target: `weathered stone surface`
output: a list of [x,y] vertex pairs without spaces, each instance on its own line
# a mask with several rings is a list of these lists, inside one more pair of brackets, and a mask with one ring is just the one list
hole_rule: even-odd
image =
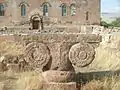
[[5,90],[5,84],[2,82],[0,82],[0,90]]
[[9,55],[5,55],[1,57],[1,62],[5,63],[6,64],[10,63],[17,64],[19,62],[18,57],[18,56]]
[[55,47],[50,49],[51,51],[52,49],[52,54],[51,52],[53,59],[52,60],[52,64],[50,69],[52,70],[65,71],[74,71],[74,69],[71,62],[69,60],[69,53],[68,55],[69,51],[69,50],[73,43],[65,42],[63,43],[59,43],[55,44]]
[[16,72],[20,72],[19,65],[17,64],[8,64],[7,66],[9,71]]
[[50,83],[44,84],[43,90],[77,90],[76,83],[75,82],[71,82],[69,83]]
[[0,63],[0,72],[2,72],[8,70],[7,65],[1,62]]
[[[15,35],[12,37],[16,38],[20,38],[19,40],[19,42],[21,38],[23,40],[20,41],[24,41],[29,42],[34,41],[48,43],[53,43],[68,42],[72,42],[70,43],[75,42],[79,42],[83,41],[91,43],[94,42],[99,43],[101,40],[101,36],[93,34],[84,34],[76,33],[78,34],[74,33],[73,34],[69,33],[63,33],[65,34],[61,33],[51,33],[53,34],[48,33],[44,33],[42,34],[35,34],[31,35],[33,34],[28,35],[24,35],[20,36]],[[17,39],[16,40],[17,42]]]
[[74,71],[74,69],[71,62],[70,63],[69,57],[69,53],[70,47],[71,47],[73,43],[64,42],[66,43],[62,43],[60,46],[60,60],[59,69],[57,70],[64,71]]
[[63,83],[67,82],[71,82],[74,78],[75,76],[75,72],[65,71],[58,71],[54,70],[51,70],[47,71],[42,73],[42,74],[46,82],[65,82]]
[[50,52],[48,48],[45,44],[41,43],[38,43],[34,42],[32,43],[31,43],[26,46],[25,53],[25,59],[29,64],[29,65],[35,69],[37,68],[41,69],[49,62],[50,56]]
[[83,43],[78,43],[72,46],[70,50],[69,55],[70,60],[72,63],[74,65],[78,67],[84,67],[88,65],[92,62],[94,58],[95,52],[94,48],[89,44],[87,43],[85,43],[81,42]]
[[[26,69],[27,66],[28,68],[28,63],[24,60],[24,56],[22,55],[15,56],[13,55],[4,55],[6,56],[2,56],[0,59],[0,65],[1,63],[0,67],[1,69],[6,70],[10,70],[16,72],[25,71]],[[29,68],[30,68],[30,67],[29,66]]]

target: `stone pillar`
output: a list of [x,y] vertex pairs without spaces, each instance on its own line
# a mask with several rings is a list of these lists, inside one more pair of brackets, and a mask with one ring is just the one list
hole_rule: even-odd
[[43,89],[46,90],[77,90],[77,86],[76,82],[72,82],[72,78],[76,77],[75,76],[75,73],[74,72],[66,71],[57,71],[51,70],[49,71],[43,72],[42,74],[44,79],[46,83],[43,85]]
[[18,16],[17,18],[18,14],[17,16],[18,12],[18,8],[15,0],[13,0],[12,3],[13,3],[12,6],[12,11],[13,9],[12,14],[12,20],[15,24],[18,20]]

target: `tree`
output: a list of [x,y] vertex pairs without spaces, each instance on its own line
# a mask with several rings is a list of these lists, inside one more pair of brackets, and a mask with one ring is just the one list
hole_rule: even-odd
[[103,21],[102,22],[101,20],[100,25],[105,27],[108,28],[109,26],[109,24],[107,22]]
[[111,27],[120,27],[120,17],[117,18],[113,21],[111,23],[107,23],[106,21],[101,20],[101,26],[108,27],[106,28]]
[[112,25],[110,26],[116,27],[120,27],[120,17],[117,17],[119,18],[115,18],[117,19],[115,20],[110,23]]

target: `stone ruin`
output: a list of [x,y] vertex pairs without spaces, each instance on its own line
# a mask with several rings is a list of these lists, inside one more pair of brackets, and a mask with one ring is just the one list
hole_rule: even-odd
[[1,63],[0,67],[1,67],[3,71],[10,70],[14,71],[15,72],[21,72],[30,70],[34,70],[42,73],[43,76],[47,84],[45,84],[45,87],[49,88],[48,89],[52,88],[52,90],[56,90],[57,88],[62,87],[60,90],[77,90],[77,85],[75,81],[76,72],[81,72],[76,70],[78,69],[76,68],[82,68],[87,66],[91,64],[95,57],[96,51],[95,53],[95,48],[98,47],[98,46],[101,41],[101,36],[93,34],[83,34],[77,33],[73,34],[67,33],[62,34],[60,33],[52,33],[54,34],[47,33],[41,34],[37,33],[39,34],[35,34],[21,35],[1,36],[0,39],[10,39],[14,41],[14,42],[18,42],[21,44],[25,47],[23,55],[16,56],[12,56],[8,55],[1,57]]
[[[48,25],[44,27],[44,30],[30,30],[27,26],[23,28],[22,26],[18,27],[8,27],[8,30],[3,30],[0,34],[1,34],[0,39],[4,40],[9,39],[15,42],[17,42],[23,45],[24,47],[24,54],[16,56],[7,55],[0,58],[1,63],[0,64],[0,71],[5,71],[10,70],[14,72],[17,72],[30,71],[34,70],[38,72],[41,72],[46,82],[47,83],[43,86],[48,88],[48,90],[51,88],[54,90],[61,88],[60,90],[77,90],[76,74],[81,72],[82,69],[79,68],[85,68],[84,71],[86,70],[89,71],[88,67],[90,66],[95,59],[96,52],[95,50],[99,45],[102,40],[102,44],[110,43],[112,39],[111,36],[117,34],[119,34],[119,28],[105,28],[100,26],[90,25],[81,25],[83,26],[75,25],[68,26],[66,25]],[[118,44],[116,47],[119,48]],[[117,45],[119,42],[118,40]],[[113,43],[110,44],[113,45]]]

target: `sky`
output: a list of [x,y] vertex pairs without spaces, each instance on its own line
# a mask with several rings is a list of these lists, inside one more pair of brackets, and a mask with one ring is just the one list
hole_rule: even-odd
[[101,0],[101,12],[104,13],[102,12],[107,12],[120,13],[120,3],[117,2],[120,0]]

